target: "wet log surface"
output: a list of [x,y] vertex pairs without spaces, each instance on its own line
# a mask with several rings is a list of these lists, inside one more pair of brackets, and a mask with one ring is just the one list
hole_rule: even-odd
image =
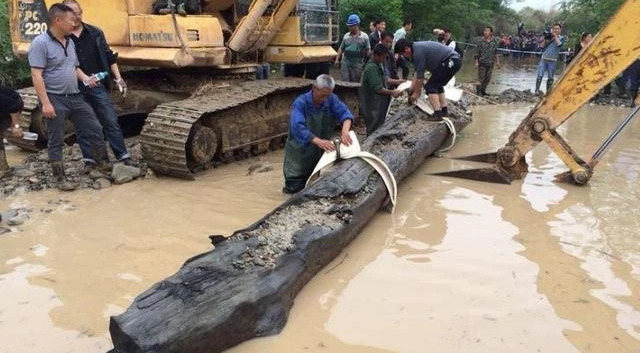
[[[312,185],[294,196],[248,228],[236,231],[232,236],[216,244],[215,249],[189,259],[177,273],[158,283],[137,297],[125,313],[111,318],[110,330],[115,352],[129,353],[140,352],[208,353],[220,352],[255,337],[277,334],[285,324],[296,295],[313,276],[343,251],[381,207],[387,202],[387,191],[382,180],[368,164],[358,158],[340,162],[322,176]],[[419,167],[427,157],[447,142],[450,134],[445,124],[429,121],[426,114],[402,104],[396,104],[382,127],[362,143],[362,148],[376,155],[386,162],[399,182]],[[456,129],[460,130],[470,122],[462,107],[449,105]]]

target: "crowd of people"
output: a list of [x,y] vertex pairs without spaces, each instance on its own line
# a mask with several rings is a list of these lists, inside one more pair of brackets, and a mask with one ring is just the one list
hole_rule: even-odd
[[[407,62],[412,62],[415,70],[408,96],[409,104],[413,103],[421,96],[423,87],[434,111],[433,117],[437,120],[448,116],[447,100],[443,89],[461,67],[463,51],[453,38],[449,29],[433,29],[438,40],[412,42],[405,37],[411,31],[413,23],[408,20],[393,34],[386,32],[386,21],[377,20],[370,23],[368,35],[360,29],[360,17],[352,13],[345,22],[349,30],[342,39],[335,62],[340,69],[341,78],[345,81],[360,82],[360,114],[364,120],[367,134],[371,134],[384,123],[391,97],[397,97],[403,93],[394,89],[409,77]],[[321,75],[314,83],[311,92],[299,98],[294,105],[287,144],[296,146],[286,150],[284,171],[285,181],[284,193],[295,193],[304,187],[302,181],[307,179],[324,151],[334,151],[340,143],[351,144],[346,132],[352,124],[353,116],[332,92],[335,82],[329,75]],[[474,64],[478,76],[477,95],[484,96],[494,68],[500,65],[501,50],[512,49],[516,57],[532,52],[540,56],[537,69],[535,92],[541,96],[540,86],[546,75],[546,93],[551,91],[560,54],[566,44],[566,37],[561,34],[562,24],[556,23],[546,32],[540,36],[534,32],[520,32],[516,38],[502,36],[496,39],[492,25],[485,26],[474,57]],[[640,74],[640,60],[636,60],[621,77],[622,85],[631,80],[631,100],[636,101],[638,93],[638,81]],[[338,123],[342,125],[341,139],[336,143],[329,140],[328,128]],[[588,44],[593,37],[587,33],[582,36],[570,60]],[[317,108],[325,118],[324,124],[319,124]],[[431,73],[425,83],[425,71]],[[314,109],[310,110],[305,104],[311,104]],[[304,111],[309,112],[308,117],[304,118]]]
[[[391,97],[398,97],[404,92],[394,89],[409,77],[407,61],[412,62],[416,71],[409,89],[409,104],[413,103],[421,96],[423,88],[434,110],[433,117],[440,120],[448,115],[448,107],[444,87],[458,71],[462,65],[461,56],[455,49],[455,44],[447,43],[451,38],[444,37],[443,43],[435,41],[422,41],[412,42],[405,37],[412,28],[412,22],[408,20],[394,33],[386,32],[386,22],[379,19],[370,24],[370,35],[365,34],[360,28],[360,17],[356,14],[351,14],[347,19],[346,24],[349,30],[342,39],[335,62],[340,69],[341,78],[346,81],[360,82],[359,101],[360,114],[364,119],[367,135],[371,134],[384,123]],[[355,117],[333,92],[335,81],[331,76],[324,74],[317,77],[310,92],[298,97],[294,103],[286,146],[283,169],[285,180],[284,193],[294,193],[303,189],[306,181],[324,152],[334,151],[342,143],[348,146],[352,143],[348,133]],[[341,137],[337,142],[329,140],[332,128],[337,124],[341,124]],[[425,81],[425,71],[431,72],[431,76]],[[401,69],[403,79],[398,75]]]

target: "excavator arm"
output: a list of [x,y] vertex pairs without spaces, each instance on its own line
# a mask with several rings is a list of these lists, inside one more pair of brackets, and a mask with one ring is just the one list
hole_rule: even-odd
[[569,65],[553,88],[532,110],[511,135],[506,145],[495,153],[461,158],[463,159],[496,163],[495,167],[463,171],[441,173],[439,174],[488,181],[498,181],[508,183],[512,180],[522,178],[527,171],[525,155],[541,142],[545,142],[570,170],[562,176],[571,176],[573,183],[584,184],[590,179],[595,161],[585,162],[555,130],[561,125],[611,81],[640,57],[640,0],[626,0],[594,39]]
[[[249,12],[242,20],[232,35],[228,44],[231,49],[237,52],[247,52],[265,49],[266,47],[276,34],[289,15],[295,8],[299,0],[253,0],[249,8]],[[270,5],[275,5],[275,9],[268,18],[262,17]]]

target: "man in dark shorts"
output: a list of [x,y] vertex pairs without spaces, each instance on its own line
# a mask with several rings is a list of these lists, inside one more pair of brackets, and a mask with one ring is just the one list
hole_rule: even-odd
[[18,138],[22,137],[23,132],[19,124],[19,119],[23,106],[23,102],[19,94],[15,91],[7,87],[0,86],[0,178],[1,178],[8,174],[10,169],[6,159],[4,144],[2,140],[6,134],[10,134],[14,137]]
[[406,39],[400,39],[395,46],[395,52],[410,60],[414,63],[416,74],[411,88],[412,92],[409,98],[409,103],[412,104],[421,96],[424,79],[424,75],[425,71],[429,71],[431,76],[424,87],[434,111],[434,117],[441,118],[448,115],[447,102],[444,93],[444,87],[459,70],[461,66],[461,60],[459,54],[451,48],[443,44],[431,41],[412,42]]

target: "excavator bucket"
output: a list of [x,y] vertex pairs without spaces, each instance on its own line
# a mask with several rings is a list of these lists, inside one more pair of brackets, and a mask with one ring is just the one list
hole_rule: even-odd
[[487,153],[452,158],[452,159],[459,160],[485,163],[493,165],[491,167],[487,167],[467,169],[462,169],[431,174],[434,175],[459,178],[487,182],[505,184],[510,184],[513,179],[509,176],[510,175],[496,166],[497,156],[496,152],[491,152]]
[[435,173],[431,174],[433,175],[459,178],[487,182],[503,184],[510,184],[513,179],[511,178],[509,174],[500,169],[496,166],[491,167],[468,169],[464,169]]
[[570,171],[566,171],[566,172],[561,173],[554,176],[554,182],[572,184],[578,184],[575,180],[572,173]]
[[460,157],[455,157],[452,159],[460,160],[477,162],[481,162],[485,163],[494,164],[497,162],[497,153],[495,152],[490,152],[488,153],[478,154]]

